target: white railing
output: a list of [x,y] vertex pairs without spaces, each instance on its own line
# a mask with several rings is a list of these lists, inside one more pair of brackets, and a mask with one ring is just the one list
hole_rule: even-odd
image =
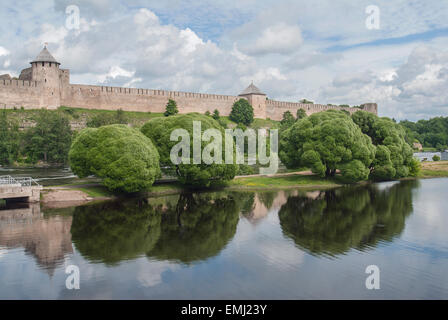
[[33,184],[39,186],[40,186],[33,178],[29,177],[14,177],[7,175],[5,176],[0,176],[0,185],[15,185],[19,184],[22,186],[32,186]]

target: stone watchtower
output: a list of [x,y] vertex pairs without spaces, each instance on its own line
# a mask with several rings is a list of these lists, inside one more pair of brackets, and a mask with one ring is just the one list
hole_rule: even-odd
[[239,96],[244,98],[248,100],[248,101],[252,106],[254,110],[254,117],[256,118],[260,118],[265,119],[266,117],[266,94],[262,93],[252,82]]
[[60,65],[50,53],[45,46],[37,57],[31,62],[31,79],[40,83],[42,89],[41,100],[41,105],[45,105],[49,108],[56,108],[60,106],[61,96],[61,71],[59,67]]

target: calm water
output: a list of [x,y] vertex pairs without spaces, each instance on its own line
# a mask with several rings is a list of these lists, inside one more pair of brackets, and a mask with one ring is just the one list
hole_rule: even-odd
[[[448,216],[447,201],[448,179],[419,180],[309,192],[287,191],[256,193],[241,193],[233,192],[189,194],[143,200],[110,202],[67,209],[41,210],[39,206],[3,209],[0,213],[0,298],[37,299],[101,299],[108,298],[177,299],[276,299],[325,298],[448,299]],[[373,264],[380,268],[380,290],[365,289],[366,267]],[[65,269],[70,264],[80,268],[80,290],[67,290]]]

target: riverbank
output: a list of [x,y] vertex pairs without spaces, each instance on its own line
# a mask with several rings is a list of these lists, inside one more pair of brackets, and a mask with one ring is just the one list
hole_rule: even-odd
[[431,162],[422,162],[422,167],[420,175],[420,177],[425,178],[447,177],[448,177],[448,161],[433,161]]
[[[282,173],[269,176],[256,175],[248,176],[239,176],[227,183],[208,188],[207,191],[228,190],[253,190],[251,191],[288,189],[319,190],[338,187],[344,185],[336,178],[321,178],[313,174],[309,171],[294,172]],[[74,201],[81,204],[93,201],[106,200],[114,199],[120,196],[111,192],[97,182],[93,183],[87,183],[84,181],[79,181],[74,183],[57,186],[53,186],[45,187],[42,196],[42,201],[45,206],[65,206]],[[423,162],[421,172],[418,178],[427,178],[448,177],[448,161],[438,161],[436,162]],[[186,190],[179,183],[173,182],[167,183],[158,183],[154,185],[147,191],[140,194],[149,197],[154,197],[166,195],[178,194]]]

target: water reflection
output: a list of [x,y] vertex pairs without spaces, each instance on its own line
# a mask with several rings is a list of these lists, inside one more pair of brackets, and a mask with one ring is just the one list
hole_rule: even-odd
[[26,253],[34,257],[40,268],[44,269],[51,276],[57,267],[61,265],[66,255],[73,252],[70,231],[72,220],[71,216],[56,216],[44,217],[40,209],[39,204],[14,204],[13,206],[0,210],[0,247],[5,247],[9,249],[23,247]]
[[217,194],[181,194],[174,202],[173,197],[151,201],[141,200],[109,202],[85,206],[77,207],[73,215],[72,238],[77,250],[85,257],[94,262],[102,262],[108,264],[114,264],[123,260],[133,259],[144,254],[149,257],[161,260],[170,260],[187,263],[208,258],[218,254],[235,234],[238,221],[239,208],[235,199]]
[[160,239],[154,248],[147,253],[148,257],[167,260],[171,260],[186,263],[205,259],[217,255],[234,236],[239,218],[238,214],[240,209],[235,198],[231,196],[226,196],[219,194],[184,194],[179,197],[176,207],[169,207],[162,216],[161,231]]
[[106,264],[114,264],[122,260],[133,259],[152,249],[160,236],[160,229],[161,217],[159,213],[155,211],[153,207],[141,200],[134,201],[119,201],[109,202],[77,207],[73,215],[73,221],[71,230],[72,236],[72,240],[77,250],[85,257],[94,262],[102,262]]
[[336,255],[345,253],[352,248],[360,250],[375,246],[379,241],[390,241],[404,230],[406,217],[412,212],[412,190],[420,185],[418,181],[403,181],[381,190],[377,185],[369,185],[361,187],[346,187],[325,191],[319,191],[302,195],[289,197],[286,203],[280,208],[279,215],[281,229],[286,236],[292,239],[301,248],[312,254],[319,255]]

